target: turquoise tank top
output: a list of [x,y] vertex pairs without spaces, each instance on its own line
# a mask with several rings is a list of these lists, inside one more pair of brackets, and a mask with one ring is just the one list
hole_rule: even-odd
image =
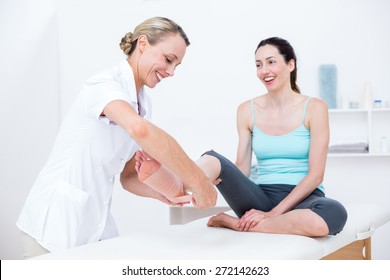
[[[301,125],[290,132],[282,135],[274,136],[265,133],[258,128],[255,123],[255,115],[253,98],[251,102],[252,118],[253,122],[252,135],[252,148],[257,160],[257,177],[255,180],[256,184],[282,184],[297,185],[308,173],[308,161],[310,145],[310,131],[304,126],[304,122],[306,115],[306,110],[310,99],[309,97],[305,104]],[[317,188],[324,192],[324,188],[321,183]]]

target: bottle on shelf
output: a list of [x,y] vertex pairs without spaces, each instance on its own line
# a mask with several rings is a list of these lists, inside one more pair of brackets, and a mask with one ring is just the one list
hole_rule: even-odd
[[337,107],[337,69],[336,65],[332,64],[323,64],[319,66],[319,80],[320,92],[320,96],[327,104],[329,109],[336,109]]
[[373,101],[373,108],[378,108],[376,109],[381,108],[382,108],[382,101],[379,99],[377,99]]
[[371,84],[370,82],[367,82],[365,86],[364,92],[363,93],[362,104],[362,108],[367,109],[371,109],[373,105],[374,96],[373,95]]

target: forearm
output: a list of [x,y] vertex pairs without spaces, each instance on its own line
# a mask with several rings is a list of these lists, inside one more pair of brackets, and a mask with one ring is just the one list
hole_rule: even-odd
[[168,169],[180,177],[183,182],[187,185],[192,185],[196,184],[200,181],[204,180],[205,176],[201,170],[187,155],[175,139],[161,129],[149,122],[144,122],[144,129],[143,133],[132,135],[138,144],[149,154]]
[[274,215],[280,215],[287,212],[291,210],[313,192],[321,182],[314,176],[310,176],[308,175],[292,190],[288,196],[284,199],[276,206],[272,209],[271,213]]
[[137,175],[125,178],[121,178],[121,183],[123,188],[128,191],[138,196],[147,197],[156,199],[160,199],[162,195],[155,191],[151,188],[138,180]]
[[236,164],[235,164],[240,171],[245,175],[248,177],[250,176],[251,168],[251,166],[247,164],[240,164],[236,162]]

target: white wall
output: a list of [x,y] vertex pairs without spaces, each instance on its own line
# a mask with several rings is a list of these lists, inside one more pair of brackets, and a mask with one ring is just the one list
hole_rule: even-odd
[[35,1],[21,0],[0,0],[0,98],[0,110],[1,114],[0,123],[1,133],[0,144],[0,221],[1,225],[0,240],[0,259],[17,259],[21,257],[20,233],[16,228],[15,223],[21,208],[34,180],[49,154],[60,120],[59,110],[58,55],[57,25],[55,11],[51,0],[39,0]]
[[[154,121],[174,136],[192,158],[196,159],[206,149],[214,148],[234,161],[237,140],[235,126],[235,115],[238,104],[264,92],[264,88],[256,78],[254,62],[254,50],[261,39],[272,36],[280,36],[289,40],[295,49],[298,57],[298,82],[304,94],[318,96],[318,65],[326,63],[335,63],[338,67],[338,90],[341,95],[360,100],[365,82],[371,81],[376,98],[390,100],[390,68],[386,66],[390,61],[390,41],[387,28],[390,24],[388,14],[390,3],[385,0],[329,0],[325,1],[285,0],[266,1],[242,0],[203,0],[191,1],[169,0],[116,0],[106,1],[100,0],[68,1],[40,0],[42,5],[32,4],[27,0],[0,0],[0,34],[9,44],[0,44],[0,92],[2,99],[0,106],[6,118],[1,118],[1,127],[7,137],[2,137],[0,164],[1,224],[6,229],[1,233],[0,258],[19,258],[20,248],[14,223],[29,189],[46,158],[58,127],[58,120],[62,119],[79,90],[83,81],[91,75],[115,64],[124,57],[121,53],[118,44],[122,36],[145,18],[158,15],[169,17],[178,22],[185,30],[191,42],[182,65],[178,67],[174,78],[166,80],[150,92],[153,100]],[[122,233],[142,228],[155,229],[160,225],[167,223],[168,210],[165,206],[153,201],[126,194],[117,185],[113,200],[113,212]]]

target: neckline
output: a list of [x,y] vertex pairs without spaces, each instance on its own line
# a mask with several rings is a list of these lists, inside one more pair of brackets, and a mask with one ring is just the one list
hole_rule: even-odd
[[310,132],[308,128],[304,125],[305,118],[306,116],[306,112],[308,104],[311,99],[311,97],[308,97],[305,102],[304,107],[302,121],[297,127],[286,133],[278,135],[272,135],[265,132],[258,127],[257,126],[255,121],[254,100],[255,99],[251,99],[251,104],[252,122],[253,122],[252,127],[253,129],[252,134],[255,129],[262,133],[263,134],[271,137],[286,136],[291,134],[298,130],[303,128],[305,131]]
[[260,132],[265,135],[272,137],[278,137],[287,136],[291,134],[292,134],[298,130],[303,128],[305,131],[309,131],[303,123],[302,122],[299,126],[292,130],[286,133],[278,135],[272,135],[268,133],[265,132],[259,128],[258,128],[256,124],[254,123],[253,127],[253,131],[256,130]]

